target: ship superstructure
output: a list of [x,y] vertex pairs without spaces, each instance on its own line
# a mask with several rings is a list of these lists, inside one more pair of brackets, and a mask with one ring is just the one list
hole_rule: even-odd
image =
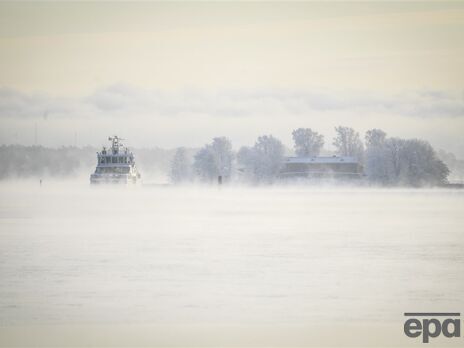
[[92,184],[101,183],[135,183],[140,179],[140,175],[136,167],[133,153],[128,148],[123,146],[122,139],[117,136],[107,138],[111,143],[111,148],[108,149],[104,146],[101,152],[97,152],[97,165],[94,173],[90,177],[90,181]]

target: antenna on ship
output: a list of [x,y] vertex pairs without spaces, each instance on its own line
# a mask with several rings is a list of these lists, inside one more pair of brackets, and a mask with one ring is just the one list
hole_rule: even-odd
[[125,139],[123,139],[115,135],[115,136],[107,138],[109,139],[107,140],[112,141],[112,149],[113,153],[117,153],[119,152],[119,148],[123,146],[122,142],[121,141]]

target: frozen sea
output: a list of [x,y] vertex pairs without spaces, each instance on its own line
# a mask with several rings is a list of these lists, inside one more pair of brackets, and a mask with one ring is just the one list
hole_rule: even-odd
[[[222,326],[226,327],[269,328],[278,333],[283,328],[340,325],[396,325],[402,334],[403,312],[455,312],[464,310],[464,191],[437,189],[382,189],[296,186],[251,188],[247,187],[91,187],[85,182],[44,183],[41,188],[36,182],[2,182],[0,186],[0,325],[10,337],[3,344],[21,344],[17,339],[31,328],[82,327],[169,327],[172,334],[178,328]],[[237,344],[259,345],[260,341],[245,341]],[[203,345],[194,339],[182,345]],[[165,345],[172,343],[166,338]]]

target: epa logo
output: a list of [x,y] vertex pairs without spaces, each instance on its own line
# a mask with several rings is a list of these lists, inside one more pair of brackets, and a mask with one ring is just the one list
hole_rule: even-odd
[[422,336],[422,343],[429,343],[430,338],[435,338],[441,335],[448,338],[460,337],[460,313],[404,313],[404,317],[413,317],[406,320],[404,324],[404,333],[411,338],[416,338]]

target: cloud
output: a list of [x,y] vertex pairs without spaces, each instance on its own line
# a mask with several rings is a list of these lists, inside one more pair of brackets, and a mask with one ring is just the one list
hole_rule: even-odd
[[260,114],[302,114],[314,112],[359,112],[364,114],[375,113],[387,113],[401,116],[426,118],[433,117],[464,117],[464,98],[455,94],[439,91],[420,91],[394,95],[373,95],[368,93],[285,90],[272,89],[268,90],[222,90],[218,91],[184,90],[173,92],[165,92],[154,90],[144,90],[122,84],[116,84],[96,91],[92,94],[81,99],[59,98],[43,95],[30,95],[6,88],[0,89],[0,118],[4,119],[51,117],[77,118],[86,117],[123,117],[129,115],[133,118],[138,116],[185,117],[201,114],[217,117],[245,117]]
[[29,94],[6,88],[0,89],[0,143],[34,144],[36,127],[38,131],[39,143],[48,146],[59,146],[64,144],[99,145],[111,134],[119,134],[130,140],[133,146],[158,146],[165,147],[188,146],[201,146],[215,136],[229,136],[236,146],[253,143],[257,136],[264,134],[273,134],[291,147],[291,131],[298,127],[310,127],[322,133],[330,140],[334,126],[341,125],[351,126],[361,132],[371,128],[382,128],[392,136],[415,137],[429,140],[438,146],[464,155],[464,145],[461,132],[464,127],[464,99],[459,94],[443,91],[412,91],[394,95],[376,94],[369,92],[349,91],[270,89],[229,89],[215,90],[185,89],[172,91],[140,89],[126,84],[118,84],[99,89],[91,94],[80,98],[60,97],[43,94]]

